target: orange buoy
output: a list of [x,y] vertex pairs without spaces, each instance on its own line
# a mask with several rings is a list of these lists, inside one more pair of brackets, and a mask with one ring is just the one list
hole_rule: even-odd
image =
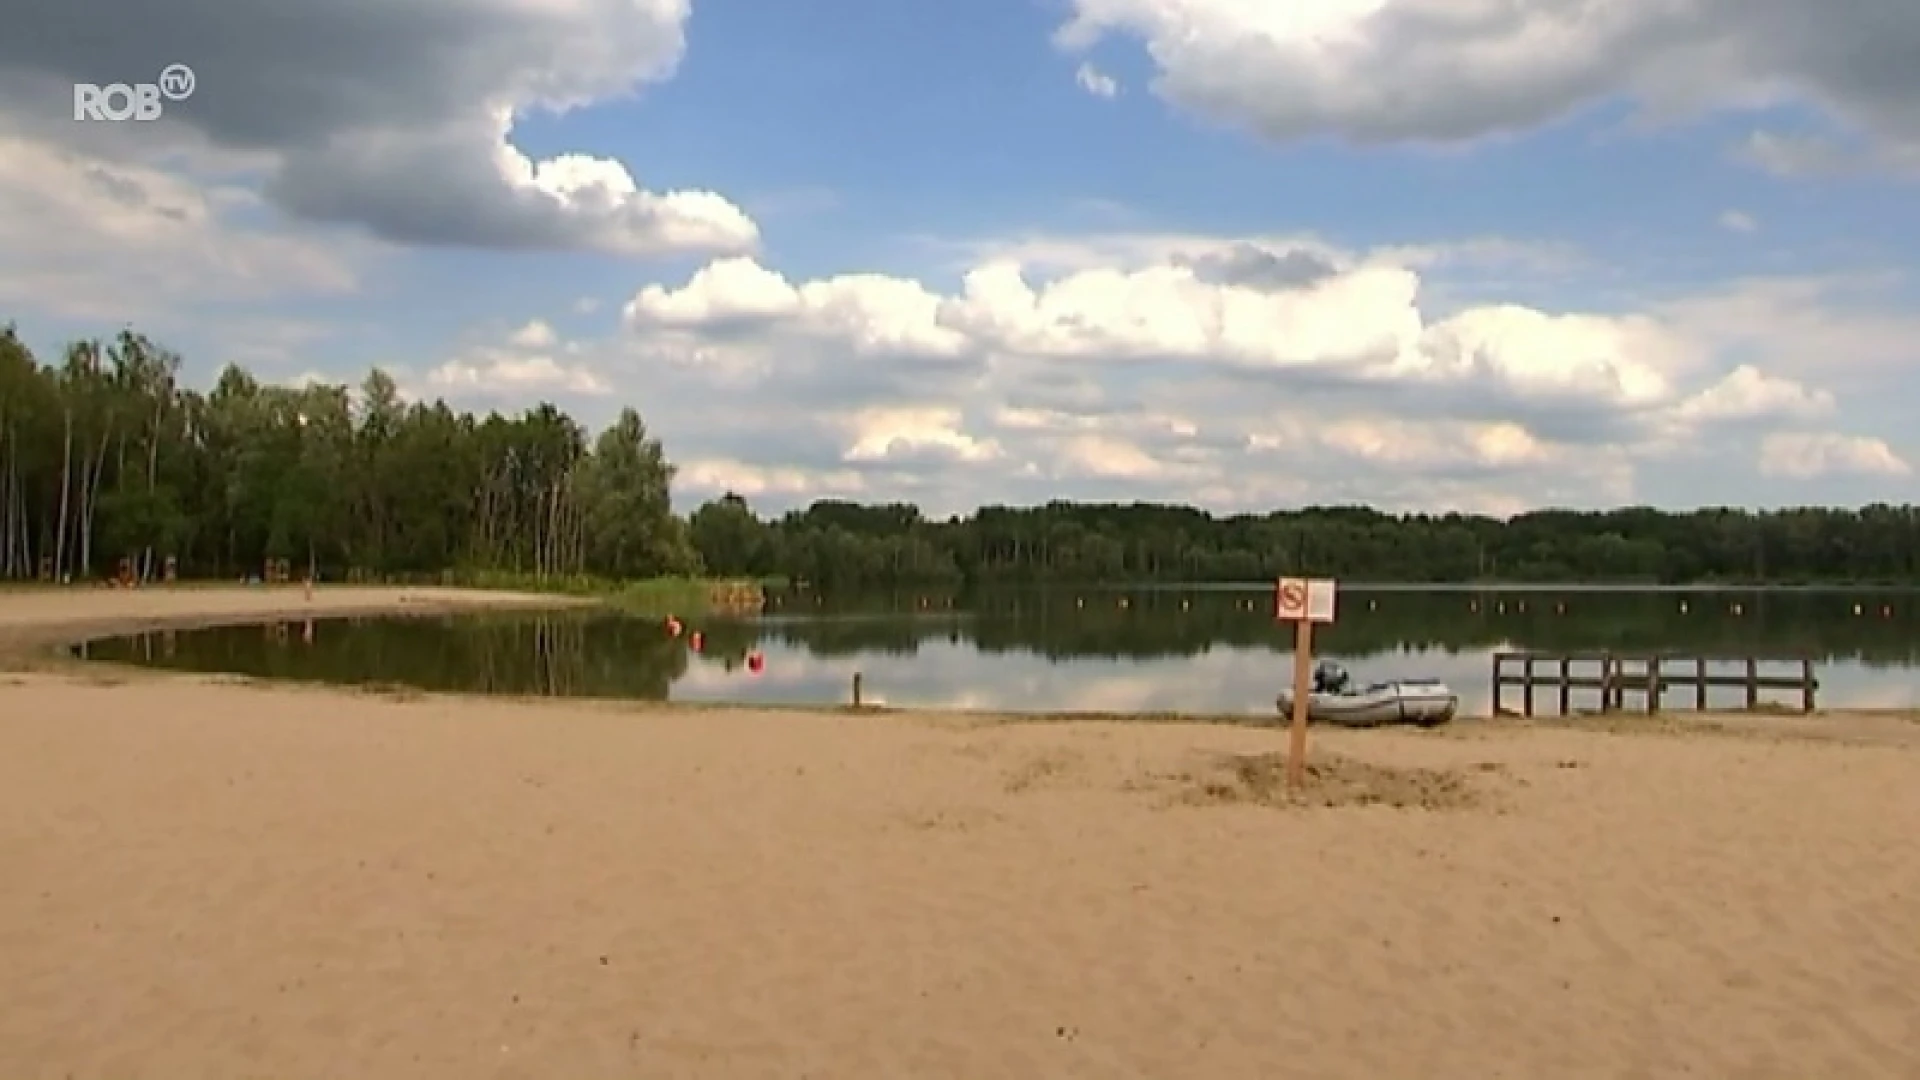
[[702,650],[704,645],[704,636],[702,632],[694,631],[689,635],[689,646],[693,651],[698,652]]
[[746,665],[749,672],[755,674],[761,673],[764,668],[764,655],[757,650],[749,652],[746,657]]

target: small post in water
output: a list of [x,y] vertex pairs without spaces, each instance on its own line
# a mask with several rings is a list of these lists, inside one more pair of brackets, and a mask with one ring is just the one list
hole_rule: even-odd
[[860,672],[855,672],[852,676],[851,701],[852,707],[857,708],[862,707],[862,687],[863,677]]
[[1297,791],[1304,785],[1312,662],[1312,628],[1315,623],[1334,621],[1337,587],[1333,580],[1284,578],[1279,580],[1276,593],[1276,618],[1295,623],[1294,678],[1287,775],[1289,790]]

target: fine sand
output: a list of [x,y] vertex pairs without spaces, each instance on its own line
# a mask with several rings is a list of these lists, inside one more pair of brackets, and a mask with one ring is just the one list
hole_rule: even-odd
[[[981,1078],[1902,1078],[1920,1074],[1920,750],[1898,737],[1833,740],[1806,722],[1786,734],[1645,721],[1604,731],[1477,723],[1438,733],[1315,732],[1311,797],[1296,805],[1277,792],[1278,731],[1210,725],[1008,723],[981,717],[730,710],[389,695],[56,667],[0,676],[0,1077],[22,1080],[723,1077]],[[0,594],[0,637],[16,647],[110,627],[305,613],[298,589]],[[335,611],[534,601],[421,591],[320,591],[310,606]]]

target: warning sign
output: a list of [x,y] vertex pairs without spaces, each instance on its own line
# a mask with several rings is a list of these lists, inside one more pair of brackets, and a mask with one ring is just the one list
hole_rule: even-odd
[[1335,618],[1337,588],[1335,580],[1325,579],[1284,578],[1279,580],[1277,589],[1276,618],[1286,621],[1320,623],[1332,623]]

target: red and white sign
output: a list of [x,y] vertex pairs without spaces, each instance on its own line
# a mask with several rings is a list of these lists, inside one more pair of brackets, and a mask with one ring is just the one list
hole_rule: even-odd
[[1276,616],[1279,620],[1316,623],[1331,623],[1335,621],[1337,593],[1336,581],[1328,579],[1283,578],[1279,580],[1276,595]]

